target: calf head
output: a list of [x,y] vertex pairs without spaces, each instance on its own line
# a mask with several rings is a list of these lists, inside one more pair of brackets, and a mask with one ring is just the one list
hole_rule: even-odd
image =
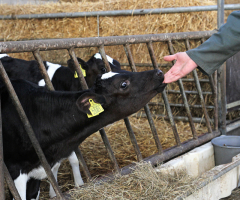
[[[85,69],[86,74],[85,78],[88,85],[88,87],[92,87],[98,75],[101,75],[107,72],[107,70],[100,54],[98,53],[96,53],[86,62],[80,58],[77,58],[79,63],[84,71]],[[115,72],[117,72],[121,70],[119,62],[108,56],[107,57],[108,61],[112,71]],[[75,71],[73,59],[70,59],[66,62],[68,63],[68,67],[74,71]]]
[[136,72],[116,73],[110,72],[103,75],[99,75],[93,88],[79,97],[77,104],[80,110],[84,112],[89,113],[89,108],[90,106],[89,99],[93,99],[95,103],[100,103],[105,110],[100,115],[103,117],[105,114],[111,121],[115,121],[126,117],[131,114],[135,113],[151,100],[155,95],[163,91],[166,85],[163,82],[164,78],[164,74],[159,70],[150,70],[152,71]]

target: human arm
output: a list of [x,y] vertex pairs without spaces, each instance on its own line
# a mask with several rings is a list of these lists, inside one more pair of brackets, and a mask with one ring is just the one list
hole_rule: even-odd
[[[176,60],[176,64],[165,74],[165,78],[164,82],[167,83],[173,82],[186,75],[194,69],[195,69],[197,64],[199,66],[200,70],[210,75],[217,69],[230,57],[237,53],[240,49],[240,11],[233,11],[229,16],[226,24],[225,24],[220,28],[218,33],[213,34],[210,38],[197,48],[188,51],[185,53],[189,56],[181,59],[185,61],[180,62],[175,58],[177,57],[165,56],[163,60],[169,61]],[[173,56],[178,54],[174,54]]]

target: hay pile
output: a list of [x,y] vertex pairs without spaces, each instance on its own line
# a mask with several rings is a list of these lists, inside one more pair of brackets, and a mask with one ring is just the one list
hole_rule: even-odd
[[193,192],[196,188],[196,180],[188,176],[187,176],[186,172],[180,172],[173,175],[167,175],[157,171],[152,168],[151,164],[147,163],[138,163],[136,168],[132,174],[124,176],[118,176],[112,181],[105,183],[99,184],[89,183],[86,187],[76,190],[71,190],[70,193],[72,198],[77,199],[141,199],[152,199],[171,200],[176,198],[177,196],[182,195],[187,192]]

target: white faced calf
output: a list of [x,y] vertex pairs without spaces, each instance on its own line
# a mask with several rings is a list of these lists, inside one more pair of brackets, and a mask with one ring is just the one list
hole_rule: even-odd
[[[128,116],[142,108],[146,103],[158,93],[163,91],[165,84],[163,84],[164,74],[159,70],[152,70],[143,72],[135,73],[129,72],[125,74],[117,74],[111,73],[98,77],[95,84],[91,89],[77,92],[68,92],[48,91],[29,82],[22,80],[18,80],[12,81],[13,86],[24,109],[49,164],[53,167],[57,165],[63,158],[67,158],[80,143],[93,133],[105,126]],[[27,182],[31,177],[38,180],[47,177],[27,135],[19,117],[14,107],[4,84],[0,82],[0,91],[2,99],[1,103],[2,109],[3,137],[4,161],[10,173],[23,200],[27,199]],[[100,104],[103,109],[101,113],[94,113],[92,107],[92,102]]]

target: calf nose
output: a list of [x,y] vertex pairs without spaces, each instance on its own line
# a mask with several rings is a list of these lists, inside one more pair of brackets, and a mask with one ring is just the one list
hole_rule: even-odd
[[156,75],[159,76],[163,76],[163,72],[161,70],[157,70],[157,71]]

